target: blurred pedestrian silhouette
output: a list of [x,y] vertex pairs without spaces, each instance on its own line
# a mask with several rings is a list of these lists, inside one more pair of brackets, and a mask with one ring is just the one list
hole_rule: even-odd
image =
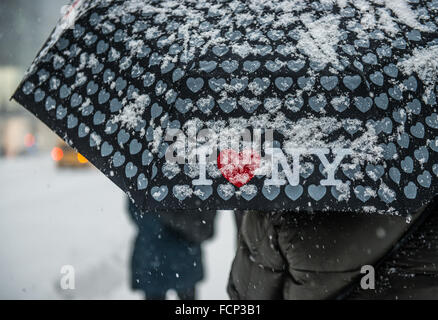
[[212,237],[214,232],[214,220],[216,212],[195,213],[183,212],[156,213],[140,212],[129,200],[129,214],[138,227],[138,233],[135,241],[131,263],[131,272],[132,288],[143,291],[147,300],[164,300],[168,290],[174,289],[181,300],[196,300],[196,284],[204,278],[201,246],[202,242]]

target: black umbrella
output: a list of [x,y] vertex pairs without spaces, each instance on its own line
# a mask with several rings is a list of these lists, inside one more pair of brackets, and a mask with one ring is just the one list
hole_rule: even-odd
[[191,1],[92,0],[75,2],[72,12],[76,15],[71,28],[62,20],[36,59],[13,97],[85,156],[144,209],[155,210],[195,209],[324,210],[382,212],[408,214],[431,200],[437,191],[438,157],[438,115],[436,111],[436,81],[438,70],[437,1],[407,1],[401,0],[363,1],[335,0],[245,1]]

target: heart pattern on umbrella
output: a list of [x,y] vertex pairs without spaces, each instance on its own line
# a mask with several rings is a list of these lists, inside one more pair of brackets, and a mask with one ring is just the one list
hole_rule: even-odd
[[[237,208],[259,209],[268,202],[275,209],[305,210],[309,204],[315,210],[327,210],[405,213],[421,206],[436,194],[438,158],[437,78],[436,58],[438,54],[437,1],[403,1],[403,12],[397,11],[390,0],[379,3],[363,1],[371,20],[349,0],[339,3],[323,1],[303,2],[304,6],[290,6],[291,1],[283,0],[272,6],[264,2],[249,3],[241,0],[213,1],[118,1],[88,0],[81,5],[73,29],[63,29],[59,24],[32,65],[13,97],[21,103],[85,156],[128,194],[141,207],[153,210]],[[219,149],[220,154],[229,156],[228,166],[216,157],[205,168],[206,176],[202,179],[181,164],[170,165],[166,159],[175,144],[164,139],[170,129],[183,131],[187,138],[207,127],[220,135],[227,125],[242,123],[242,129],[250,122],[275,127],[275,147],[284,150],[292,173],[295,167],[289,148],[299,143],[309,148],[330,149],[326,164],[315,156],[302,155],[299,183],[287,183],[270,186],[263,183],[270,177],[256,174],[266,153],[252,154],[250,164],[241,165],[245,152],[240,150]],[[328,177],[326,170],[339,146],[356,150]],[[212,185],[195,185],[193,179],[213,180]],[[287,168],[280,165],[282,182]],[[324,180],[335,181],[336,185],[322,185]],[[383,11],[389,24],[381,24]],[[400,18],[407,15],[413,19]]]

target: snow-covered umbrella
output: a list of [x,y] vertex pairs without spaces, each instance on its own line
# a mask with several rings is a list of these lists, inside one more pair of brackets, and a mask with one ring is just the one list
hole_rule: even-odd
[[192,0],[171,1],[113,0],[77,0],[62,19],[32,65],[13,97],[85,156],[144,209],[162,211],[170,210],[247,209],[271,210],[358,211],[409,214],[431,200],[437,192],[438,150],[437,76],[438,72],[438,1],[372,0],[357,1],[343,0],[232,1]]

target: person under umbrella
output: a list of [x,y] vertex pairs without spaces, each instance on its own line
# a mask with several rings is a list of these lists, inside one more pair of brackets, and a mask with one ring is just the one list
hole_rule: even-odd
[[[365,262],[374,263],[408,231],[399,221],[419,221],[437,193],[438,115],[435,110],[438,48],[436,1],[368,0],[358,2],[347,0],[211,1],[88,0],[77,5],[73,28],[67,30],[59,24],[31,67],[13,97],[72,145],[129,195],[141,210],[154,212],[203,211],[222,209],[253,210],[263,212],[263,228],[255,229],[258,215],[245,215],[241,229],[245,241],[274,224],[277,233],[262,232],[261,236],[289,234],[280,230],[270,217],[282,217],[286,229],[303,214],[307,216],[295,230],[320,230],[316,233],[331,240],[330,221],[338,221],[344,232],[338,234],[346,247],[351,241],[364,250],[362,239],[372,236],[365,231],[380,222],[388,236],[369,248],[372,254]],[[333,257],[345,248],[341,245],[324,252]],[[336,265],[328,264],[315,274],[338,270]],[[324,288],[323,278],[315,278],[310,283]],[[340,281],[335,288],[340,290],[348,281]],[[371,227],[358,228],[362,219]],[[321,248],[327,248],[322,241],[314,244]],[[246,283],[238,277],[231,283]]]
[[[291,212],[274,212],[248,211],[244,214],[239,245],[229,278],[228,293],[232,299],[438,299],[438,208],[436,200],[405,216],[387,215],[370,215],[366,207],[360,213],[336,212],[336,205],[328,213],[315,212],[311,214]],[[398,11],[393,8],[379,8],[389,16],[397,16],[397,33],[401,36],[398,41],[416,42],[420,40],[422,26],[419,20],[403,21],[400,16],[418,17],[419,11],[426,12],[426,19],[435,26],[429,31],[431,42],[416,49],[411,57],[398,64],[399,68],[415,68],[419,78],[423,80],[426,93],[421,103],[416,89],[409,96],[412,101],[403,107],[404,116],[412,116],[412,105],[418,103],[418,108],[437,105],[435,96],[438,71],[438,59],[436,26],[432,21],[437,21],[438,5],[430,5],[427,12],[425,2],[420,2],[417,8],[408,7],[406,2],[397,1]],[[376,61],[369,75],[361,73],[364,81],[376,84],[376,77],[380,68],[388,75],[389,68],[381,65]],[[366,15],[371,14],[375,8],[364,2],[367,14],[359,13],[351,2],[351,17],[360,17],[357,27],[362,28]],[[375,32],[387,32],[384,25],[377,25]],[[378,40],[372,52],[383,52]],[[396,41],[386,48],[390,51],[397,50]],[[410,81],[417,82],[412,76],[409,81],[404,81],[406,91]],[[423,181],[420,175],[416,181],[421,185]],[[388,94],[394,98],[394,92],[390,89]],[[357,42],[350,49],[357,50]],[[398,140],[405,133],[399,132]],[[350,46],[344,43],[343,50]],[[413,34],[419,34],[414,41]],[[373,55],[369,53],[362,60]],[[399,69],[395,67],[394,71],[398,73]],[[375,98],[377,106],[379,100]]]
[[214,229],[213,225],[215,212],[200,214],[180,213],[181,217],[166,213],[159,215],[140,212],[132,202],[128,200],[128,211],[132,219],[138,227],[138,233],[135,241],[131,263],[131,285],[133,289],[142,290],[147,300],[164,300],[168,290],[174,289],[181,300],[196,300],[196,284],[203,279],[204,274],[203,270],[202,251],[201,246],[202,242],[212,237]]

